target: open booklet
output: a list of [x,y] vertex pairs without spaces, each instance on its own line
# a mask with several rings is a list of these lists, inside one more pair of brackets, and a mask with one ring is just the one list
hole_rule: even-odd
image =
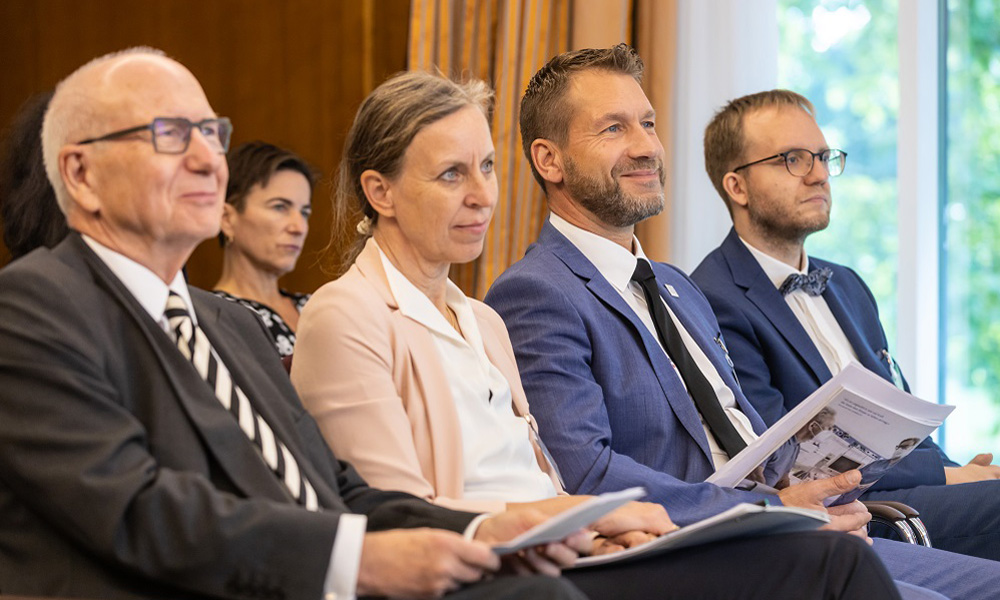
[[715,472],[707,481],[721,486],[736,487],[779,448],[790,441],[793,446],[787,471],[789,485],[829,477],[854,469],[861,469],[862,481],[859,487],[838,497],[828,499],[827,505],[843,504],[854,500],[875,483],[945,420],[955,407],[925,402],[898,388],[856,363],[851,363],[799,404],[756,440]]
[[820,512],[802,508],[742,503],[726,511],[678,529],[643,544],[617,552],[579,558],[573,568],[579,568],[629,560],[688,547],[730,539],[780,534],[817,529],[829,522],[829,515]]
[[[734,538],[769,535],[816,529],[829,522],[829,517],[824,513],[801,508],[747,504],[743,503],[714,516],[673,531],[648,542],[619,552],[580,558],[573,568],[580,568],[628,560],[686,547]],[[602,516],[628,502],[645,496],[645,488],[636,487],[617,492],[607,493],[594,497],[543,522],[510,541],[493,547],[494,552],[501,555],[563,539],[598,520]]]

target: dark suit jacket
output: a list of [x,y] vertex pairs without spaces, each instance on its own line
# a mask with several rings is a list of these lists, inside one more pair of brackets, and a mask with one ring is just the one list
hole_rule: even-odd
[[[745,393],[770,426],[832,376],[816,347],[787,304],[751,253],[732,230],[720,247],[709,254],[691,276],[704,292],[716,313]],[[862,364],[870,370],[891,382],[892,378],[886,355],[887,343],[873,295],[858,275],[847,267],[810,257],[810,269],[829,267],[833,272],[823,296]],[[943,467],[956,465],[928,438],[880,480],[872,489],[891,489],[945,483]]]
[[317,492],[322,512],[308,512],[296,504],[212,392],[161,329],[77,234],[53,249],[36,251],[0,271],[0,592],[7,594],[140,598],[191,596],[319,599],[341,513],[367,513],[369,530],[430,525],[461,531],[474,515],[443,510],[407,495],[370,489],[348,464],[337,461],[325,445],[313,420],[303,410],[259,320],[244,308],[200,290],[190,290],[199,323],[240,386],[295,457]]
[[[737,503],[764,499],[763,495],[723,488],[703,482],[714,470],[707,439],[698,412],[658,342],[614,288],[570,241],[547,222],[537,242],[528,249],[526,256],[497,279],[485,299],[502,317],[509,330],[526,395],[540,426],[540,433],[558,465],[570,493],[598,493],[642,485],[650,492],[646,499],[665,505],[674,521],[683,524],[715,514]],[[672,285],[679,297],[675,298],[661,286],[662,296],[735,394],[736,400],[759,434],[765,426],[735,382],[725,351],[719,341],[719,327],[703,295],[684,274],[672,266],[653,262],[653,269],[659,283]]]

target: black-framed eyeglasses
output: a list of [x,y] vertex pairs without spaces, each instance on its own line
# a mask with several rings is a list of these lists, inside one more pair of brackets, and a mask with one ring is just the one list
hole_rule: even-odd
[[147,130],[151,132],[154,149],[157,153],[178,154],[186,152],[189,146],[193,128],[197,128],[210,146],[223,155],[228,151],[232,130],[232,125],[229,119],[224,117],[204,119],[195,123],[185,118],[173,117],[156,117],[151,123],[120,130],[98,137],[90,138],[77,143],[85,144],[116,139]]
[[788,172],[793,176],[804,177],[810,173],[814,165],[814,159],[819,159],[820,163],[825,167],[829,176],[834,177],[841,175],[845,168],[847,153],[838,149],[828,149],[817,152],[812,152],[806,149],[791,149],[791,150],[777,154],[736,167],[732,171],[734,172],[781,157]]

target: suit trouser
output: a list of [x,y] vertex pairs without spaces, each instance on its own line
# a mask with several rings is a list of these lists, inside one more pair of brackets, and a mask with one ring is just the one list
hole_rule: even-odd
[[[443,597],[449,600],[587,600],[587,597],[569,582],[562,578],[555,578],[537,575],[535,576],[503,576],[477,583],[448,594]],[[364,597],[360,600],[370,599],[371,597]]]
[[887,491],[870,491],[863,498],[873,500],[896,500],[909,505],[921,512],[921,519],[928,528],[934,547],[962,554],[1000,561],[1000,481],[984,481],[955,485],[925,486]]
[[1000,596],[1000,562],[884,539],[874,539],[874,549],[894,579],[936,591],[954,600],[994,600]]
[[693,600],[702,599],[767,599],[824,600],[833,598],[848,599],[892,599],[900,597],[888,573],[865,543],[858,538],[836,533],[809,532],[730,541],[684,549],[642,560],[564,572],[564,577],[572,582],[591,598],[612,598],[616,600],[661,599]]
[[[472,585],[446,596],[447,600],[574,600],[580,597],[571,589],[570,582],[592,599],[638,600],[759,599],[763,600],[892,599],[899,598],[893,582],[881,563],[860,539],[836,533],[810,532],[724,542],[691,548],[621,564],[566,571],[562,579],[503,577]],[[936,597],[936,595],[903,595],[907,600]]]

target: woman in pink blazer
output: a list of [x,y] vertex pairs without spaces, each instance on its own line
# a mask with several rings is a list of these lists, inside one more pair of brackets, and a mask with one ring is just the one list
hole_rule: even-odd
[[[493,95],[484,82],[460,84],[428,74],[406,73],[385,82],[362,104],[348,138],[340,173],[337,209],[342,219],[358,219],[358,239],[343,276],[319,289],[301,313],[291,379],[338,457],[351,462],[372,486],[405,491],[449,507],[473,511],[502,511],[508,504],[526,503],[553,515],[586,498],[564,494],[554,465],[546,459],[525,399],[507,332],[500,317],[483,303],[468,298],[447,278],[451,264],[469,262],[480,254],[499,191],[493,168],[494,149],[486,116]],[[633,503],[594,524],[600,550],[611,550],[642,541],[675,528],[660,505]]]

